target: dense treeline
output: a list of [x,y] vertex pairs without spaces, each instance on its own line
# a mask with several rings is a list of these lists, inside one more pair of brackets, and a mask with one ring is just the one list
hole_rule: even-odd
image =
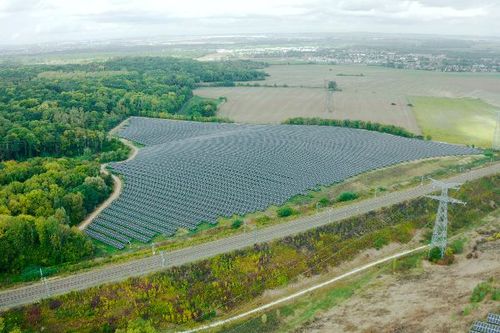
[[[129,116],[167,117],[178,113],[192,96],[192,89],[204,82],[215,82],[257,80],[264,78],[265,73],[258,70],[264,64],[249,62],[213,62],[205,63],[186,59],[145,57],[146,58],[122,58],[87,64],[15,66],[0,66],[0,160],[17,159],[36,156],[72,156],[81,155],[87,149],[93,152],[100,152],[106,144],[107,139],[105,132]],[[204,103],[198,110],[199,116],[215,116],[212,103]]]
[[73,227],[110,194],[112,186],[111,179],[100,174],[99,163],[125,159],[130,151],[119,140],[107,137],[107,131],[129,116],[144,116],[211,121],[221,121],[215,117],[217,106],[213,101],[196,100],[190,103],[193,96],[192,89],[204,82],[216,82],[263,79],[265,74],[257,70],[264,64],[247,62],[204,63],[185,59],[144,57],[140,58],[122,58],[86,64],[48,65],[0,65],[0,273],[12,275],[35,266],[48,266],[74,261],[92,255],[94,250],[91,241]]
[[298,125],[311,125],[330,126],[343,127],[363,129],[385,133],[391,134],[404,137],[413,138],[423,139],[423,137],[419,135],[414,134],[401,127],[391,125],[376,123],[368,121],[369,122],[358,120],[347,120],[349,119],[342,120],[334,119],[312,118],[296,117],[298,118],[291,118],[284,121],[283,124]]
[[111,177],[100,174],[98,162],[81,161],[74,159],[34,158],[23,162],[7,161],[0,164],[0,273],[17,272],[30,265],[53,265],[64,262],[70,262],[91,255],[93,251],[92,243],[79,231],[71,227],[78,223],[101,202],[108,196],[112,189]]
[[[165,328],[180,324],[191,324],[208,319],[219,313],[231,310],[245,302],[254,299],[266,290],[283,286],[300,276],[308,276],[324,272],[330,267],[352,258],[366,248],[379,248],[391,242],[407,243],[418,229],[430,224],[435,216],[436,202],[423,198],[385,209],[336,223],[270,243],[260,244],[251,249],[237,251],[192,264],[173,268],[168,271],[95,288],[58,297],[8,312],[4,316],[7,328],[18,326],[31,331],[39,331],[42,327],[50,331],[112,332],[117,328],[126,328],[129,320],[133,323],[146,319],[153,327]],[[497,207],[491,202],[498,202],[500,175],[465,184],[456,196],[468,202],[467,207],[455,206],[450,209],[451,228],[456,229],[463,227],[493,211]]]

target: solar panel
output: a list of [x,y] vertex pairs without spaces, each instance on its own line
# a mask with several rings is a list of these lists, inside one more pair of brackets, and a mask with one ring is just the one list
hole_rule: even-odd
[[487,322],[493,324],[500,325],[500,315],[492,313],[489,313],[487,317]]
[[500,333],[500,326],[493,324],[476,321],[473,325],[471,329],[482,333]]
[[158,234],[173,235],[179,228],[193,229],[203,222],[215,223],[219,217],[228,217],[263,210],[272,205],[281,205],[294,195],[307,193],[311,189],[340,182],[361,173],[408,161],[426,158],[454,155],[477,154],[479,150],[462,146],[413,139],[358,129],[316,126],[219,124],[131,117],[128,126],[120,131],[120,136],[145,145],[133,160],[122,163],[111,163],[113,171],[124,176],[123,193],[91,224],[89,236],[105,237],[106,241],[114,240],[120,246],[133,239],[145,242]]

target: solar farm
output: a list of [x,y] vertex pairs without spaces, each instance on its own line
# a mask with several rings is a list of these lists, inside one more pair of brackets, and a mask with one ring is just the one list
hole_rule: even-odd
[[144,145],[134,159],[126,162],[111,164],[113,171],[123,176],[124,187],[120,197],[104,210],[86,229],[86,233],[93,238],[120,249],[132,241],[148,242],[157,235],[174,235],[179,228],[193,230],[202,222],[215,223],[219,217],[228,217],[263,210],[272,205],[281,205],[294,195],[303,194],[317,187],[334,184],[361,173],[408,161],[443,156],[477,154],[478,150],[462,146],[406,138],[364,130],[334,127],[279,125],[256,125],[205,123],[132,117],[126,126],[118,133],[121,137]]

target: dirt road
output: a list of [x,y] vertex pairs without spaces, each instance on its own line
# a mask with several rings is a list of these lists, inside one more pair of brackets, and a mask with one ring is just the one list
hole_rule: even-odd
[[[84,230],[97,216],[115,200],[119,197],[122,191],[123,185],[122,181],[117,175],[111,174],[114,184],[112,194],[81,222],[78,226],[79,230]],[[134,159],[138,152],[138,148],[134,146],[131,142],[120,137],[120,141],[131,149],[131,152],[127,160],[119,162],[117,163],[122,163]],[[106,175],[111,173],[107,170],[108,163],[102,164],[100,169],[102,173]],[[110,131],[110,135],[112,135],[126,122],[122,122],[122,123]]]

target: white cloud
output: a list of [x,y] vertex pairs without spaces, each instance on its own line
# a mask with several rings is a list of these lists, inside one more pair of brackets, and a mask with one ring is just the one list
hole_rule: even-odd
[[224,0],[163,0],[0,0],[0,43],[22,43],[86,39],[135,37],[145,35],[180,34],[209,34],[257,32],[300,32],[313,31],[324,32],[347,31],[397,32],[456,34],[500,34],[500,5],[494,0],[343,0],[339,1],[323,0],[254,0],[246,1]]

